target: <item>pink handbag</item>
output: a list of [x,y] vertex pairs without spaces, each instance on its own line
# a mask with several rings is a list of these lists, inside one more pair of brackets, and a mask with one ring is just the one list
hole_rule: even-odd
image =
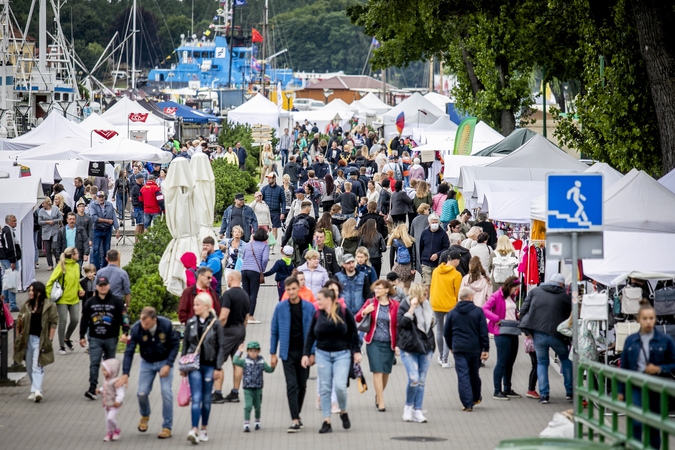
[[178,395],[178,405],[182,407],[190,405],[191,397],[191,393],[190,388],[187,377],[183,377],[179,388]]
[[14,320],[12,315],[11,314],[10,309],[7,303],[3,302],[2,303],[3,309],[3,313],[5,320],[5,329],[12,329],[14,326]]

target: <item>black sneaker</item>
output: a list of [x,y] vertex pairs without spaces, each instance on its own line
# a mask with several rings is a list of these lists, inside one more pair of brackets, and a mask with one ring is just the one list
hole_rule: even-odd
[[222,394],[223,393],[219,393],[215,392],[212,395],[212,403],[219,404],[225,403],[226,401]]
[[332,427],[330,423],[324,421],[320,430],[319,429],[319,434],[332,433]]
[[510,390],[503,393],[509,398],[522,398],[522,396],[514,391],[512,390]]
[[287,429],[287,433],[296,433],[300,431],[301,429],[301,427],[299,423],[297,423],[293,422],[289,428]]
[[91,388],[85,392],[84,395],[86,397],[91,400],[97,400],[98,397],[97,396],[95,388]]
[[348,429],[351,427],[351,423],[349,419],[347,412],[339,414],[342,421],[343,427],[344,429]]
[[499,392],[494,393],[492,398],[496,400],[504,401],[508,401],[509,399],[509,397],[503,392],[499,391]]
[[64,342],[68,350],[72,352],[74,351],[74,347],[71,340],[64,340]]
[[549,396],[541,396],[539,400],[539,403],[542,404],[549,404]]
[[240,401],[238,395],[238,393],[231,392],[226,396],[223,398],[224,402],[237,403]]
[[565,395],[567,396],[565,397],[568,402],[572,402],[573,400],[573,396],[568,394],[569,395]]

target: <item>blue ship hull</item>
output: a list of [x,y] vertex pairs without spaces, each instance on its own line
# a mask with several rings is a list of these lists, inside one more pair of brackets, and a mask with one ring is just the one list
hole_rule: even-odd
[[[189,87],[192,82],[199,82],[199,88],[207,88],[214,89],[234,87],[239,89],[246,88],[250,85],[261,83],[261,77],[260,66],[252,67],[252,47],[234,47],[232,54],[232,66],[230,75],[230,53],[227,41],[224,36],[216,36],[213,41],[205,41],[193,40],[185,42],[175,51],[180,61],[170,68],[154,68],[148,75],[148,85],[164,88],[178,88]],[[289,69],[271,69],[268,64],[265,69],[265,82],[275,86],[280,81],[284,87],[293,82],[293,71]],[[231,77],[228,83],[228,73]]]

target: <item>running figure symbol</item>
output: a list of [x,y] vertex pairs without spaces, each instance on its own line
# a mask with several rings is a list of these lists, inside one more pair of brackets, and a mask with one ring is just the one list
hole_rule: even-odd
[[578,219],[581,215],[581,219],[585,222],[589,222],[587,216],[584,210],[584,206],[582,201],[586,201],[586,197],[580,193],[580,189],[582,185],[580,181],[576,180],[572,188],[568,190],[566,196],[567,200],[571,200],[576,204],[578,208],[574,216],[575,219]]

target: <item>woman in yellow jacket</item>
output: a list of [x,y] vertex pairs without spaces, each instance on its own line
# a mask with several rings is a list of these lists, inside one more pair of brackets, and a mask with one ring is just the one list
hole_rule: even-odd
[[[74,351],[74,347],[70,338],[77,327],[80,319],[80,295],[85,295],[79,283],[80,278],[79,253],[75,247],[69,247],[61,254],[59,262],[55,268],[46,286],[46,292],[47,298],[51,298],[51,293],[55,282],[58,281],[63,290],[63,294],[56,303],[59,320],[58,325],[58,333],[60,349],[58,354],[63,355],[67,354],[65,349],[66,345],[70,351]],[[66,330],[66,325],[69,316],[70,321]]]
[[460,254],[455,250],[450,250],[444,252],[441,256],[439,266],[433,271],[430,288],[430,304],[435,316],[437,348],[439,352],[438,363],[444,368],[453,368],[452,364],[448,361],[449,349],[444,340],[444,326],[447,313],[454,308],[457,302],[459,292],[462,279],[461,273],[455,269],[460,261]]

